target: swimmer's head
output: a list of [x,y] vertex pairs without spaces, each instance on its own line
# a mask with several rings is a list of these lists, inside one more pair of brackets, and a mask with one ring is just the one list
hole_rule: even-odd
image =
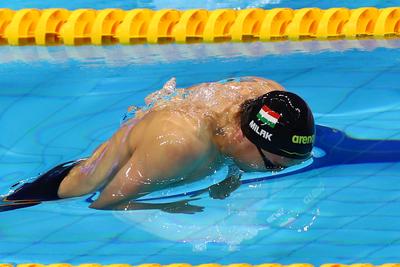
[[275,155],[294,160],[305,160],[311,157],[315,134],[314,118],[310,109],[303,99],[294,93],[283,91],[272,91],[261,96],[255,99],[247,100],[242,104],[240,114],[240,125],[244,136],[252,143],[256,146],[261,155],[266,167],[268,163],[268,159],[262,151],[266,151],[269,155]]

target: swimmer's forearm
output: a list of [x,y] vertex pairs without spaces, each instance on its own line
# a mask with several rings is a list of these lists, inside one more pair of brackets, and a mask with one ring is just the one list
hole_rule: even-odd
[[234,164],[233,164],[229,166],[227,177],[223,180],[215,185],[215,186],[224,187],[230,190],[230,189],[234,188],[231,192],[237,188],[236,186],[239,182],[240,185],[240,181],[242,174],[242,172],[239,167],[238,167]]
[[212,198],[221,199],[225,198],[226,197],[231,193],[237,189],[241,182],[240,181],[242,175],[242,171],[237,166],[232,164],[233,165],[229,165],[229,168],[228,173],[225,179],[218,183],[201,190],[200,190],[195,194],[191,197],[196,196],[198,196],[206,192],[209,192],[209,194]]
[[227,177],[236,176],[240,178],[243,172],[236,164],[232,162],[229,166],[228,173]]
[[227,177],[222,181],[214,185],[209,187],[208,189],[210,197],[214,198],[215,199],[224,199],[227,197],[239,187],[241,183],[240,181],[242,174],[241,170],[235,165],[230,165]]
[[96,207],[95,205],[89,206],[92,208],[104,210],[151,210],[162,209],[163,206],[165,206],[165,203],[160,204],[156,203],[143,203],[139,202],[129,201],[129,202],[103,207]]

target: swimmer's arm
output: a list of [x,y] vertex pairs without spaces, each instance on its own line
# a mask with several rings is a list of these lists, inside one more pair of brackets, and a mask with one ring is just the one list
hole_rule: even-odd
[[233,163],[229,165],[228,176],[222,181],[216,184],[209,187],[208,189],[210,197],[214,199],[224,199],[227,197],[240,186],[241,182],[240,181],[242,175],[242,171],[234,164]]
[[[95,209],[116,210],[122,210],[155,207],[141,204],[132,200],[152,191],[168,187],[176,182],[176,177],[182,177],[194,171],[206,158],[210,143],[195,137],[193,133],[188,133],[181,128],[174,130],[170,123],[164,126],[162,125],[157,125],[159,131],[149,131],[149,135],[145,136],[147,140],[142,140],[142,145],[137,148],[131,157],[117,173],[101,193],[99,197],[90,207]],[[167,138],[162,140],[161,136]]]

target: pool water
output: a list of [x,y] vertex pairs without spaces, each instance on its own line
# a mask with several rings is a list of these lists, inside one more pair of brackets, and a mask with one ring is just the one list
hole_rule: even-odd
[[[158,89],[172,77],[176,77],[178,87],[185,87],[197,83],[249,75],[273,79],[305,98],[313,110],[317,123],[340,130],[352,138],[371,140],[382,143],[400,141],[400,95],[398,78],[400,74],[400,42],[395,40],[361,41],[251,43],[247,44],[211,44],[146,46],[66,47],[0,47],[0,194],[6,194],[11,186],[20,180],[35,176],[62,162],[87,156],[118,129],[121,118],[129,105],[143,105],[144,96]],[[133,264],[156,262],[163,264],[182,262],[194,264],[213,262],[224,264],[243,262],[254,264],[269,262],[289,263],[306,262],[317,264],[328,262],[352,263],[357,262],[383,263],[400,261],[400,163],[395,159],[376,163],[371,159],[361,163],[332,165],[299,172],[292,168],[280,179],[256,180],[270,173],[248,173],[243,176],[244,183],[225,200],[213,200],[205,192],[195,199],[178,194],[203,188],[224,178],[226,168],[199,183],[154,194],[155,198],[168,195],[171,201],[190,199],[192,205],[204,207],[204,211],[194,214],[172,214],[157,210],[119,212],[88,209],[88,196],[46,203],[29,208],[0,213],[0,258],[2,262],[80,263],[97,262],[104,264],[125,262]],[[296,8],[319,5],[324,8],[334,6],[336,2],[305,1],[302,6],[296,1],[278,1],[242,1],[202,1],[203,7],[220,4],[216,7],[246,7],[253,3],[265,8],[284,6]],[[50,3],[35,3],[27,1],[15,1],[1,4],[14,9],[29,7],[48,8]],[[138,7],[166,7],[174,2],[138,1]],[[362,5],[395,6],[397,1],[366,1]],[[60,2],[59,7],[73,8],[84,7],[83,1]],[[101,8],[111,7],[104,1],[90,1],[86,4]],[[115,7],[136,8],[132,5],[114,1]],[[315,156],[324,157],[324,152],[316,149]],[[185,8],[190,4],[178,3],[177,8]],[[169,199],[159,199],[152,202],[165,202]]]
[[[400,140],[400,94],[398,86],[400,67],[397,41],[386,41],[386,47],[377,47],[366,41],[335,42],[327,49],[325,43],[311,42],[293,47],[286,42],[271,44],[255,43],[247,44],[81,47],[0,47],[3,63],[0,68],[0,120],[2,127],[0,135],[0,192],[4,195],[15,182],[38,174],[59,163],[88,155],[118,128],[121,117],[129,105],[143,105],[143,98],[174,75],[179,87],[236,76],[253,75],[273,79],[305,98],[314,112],[317,123],[341,130],[354,138],[378,140]],[[193,215],[168,213],[157,210],[118,212],[93,210],[88,208],[87,197],[51,202],[29,208],[0,213],[0,255],[3,262],[68,262],[72,263],[97,262],[103,263],[126,262],[135,264],[147,262],[188,262],[194,264],[209,262],[229,263],[246,262],[254,264],[264,262],[308,262],[316,264],[324,262],[367,262],[378,263],[399,261],[400,237],[400,185],[399,180],[400,162],[383,162],[329,166],[271,180],[246,183],[224,200],[213,200],[205,192],[190,204],[204,207],[204,211]],[[244,175],[244,180],[267,175],[258,173]],[[196,189],[209,185],[205,182],[189,189]],[[224,172],[220,171],[213,179],[223,178]],[[177,197],[172,200],[182,200],[186,197]],[[307,51],[298,48],[307,47]]]

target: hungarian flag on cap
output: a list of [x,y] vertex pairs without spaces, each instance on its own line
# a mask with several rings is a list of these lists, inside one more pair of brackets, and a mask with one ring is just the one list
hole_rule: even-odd
[[281,115],[275,112],[265,105],[264,104],[257,115],[257,118],[261,121],[266,124],[272,128],[274,128],[276,123],[277,123]]

